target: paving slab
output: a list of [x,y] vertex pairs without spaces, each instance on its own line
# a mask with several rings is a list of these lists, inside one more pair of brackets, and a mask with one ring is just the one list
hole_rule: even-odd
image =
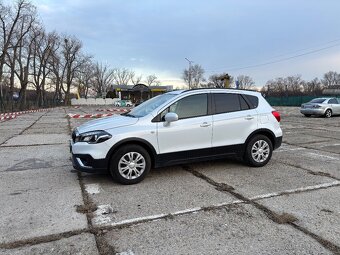
[[60,144],[62,145],[52,145],[28,146],[23,149],[23,147],[0,147],[0,158],[3,160],[0,160],[0,172],[5,171],[11,172],[12,171],[23,171],[33,169],[48,168],[48,170],[53,169],[53,167],[71,165],[69,149],[68,145]]
[[302,187],[316,185],[324,183],[329,183],[335,180],[327,177],[311,175],[307,171],[294,167],[289,166],[278,162],[270,161],[266,166],[258,168],[249,167],[240,163],[234,163],[227,161],[214,161],[191,165],[195,170],[200,172],[219,183],[225,183],[232,186],[238,192],[249,198],[254,196],[277,192],[281,192]]
[[47,127],[33,127],[32,125],[32,127],[23,132],[23,134],[42,134],[42,133],[46,135],[53,134],[68,134],[69,130],[67,126],[62,127],[62,126],[51,127],[45,126]]
[[296,133],[294,132],[283,136],[283,142],[295,145],[299,145],[312,144],[322,142],[327,142],[331,141],[331,138],[328,138],[313,136],[305,132],[306,133]]
[[332,242],[338,246],[340,246],[340,187],[332,187],[330,188],[303,193],[292,194],[284,196],[267,199],[258,202],[262,204],[274,211],[278,213],[284,212],[292,214],[299,220],[295,223],[306,228],[313,233],[318,235],[327,240]]
[[5,143],[1,146],[19,146],[32,145],[53,144],[67,144],[70,138],[70,136],[66,134],[47,134],[49,135],[43,134],[27,134],[23,135],[19,135],[14,137],[10,139]]
[[273,160],[290,165],[307,169],[317,173],[318,172],[326,173],[338,178],[340,178],[340,156],[337,154],[316,150],[303,148],[295,146],[283,146],[274,152]]
[[[338,140],[331,140],[327,142],[323,142],[312,144],[308,144],[302,146],[309,148],[314,149],[316,149],[322,151],[330,152],[333,153],[340,154],[340,141]],[[340,156],[339,157],[340,159]]]
[[62,117],[47,116],[43,116],[42,119],[41,117],[37,123],[45,123],[58,124],[62,123],[66,125],[68,124],[68,122],[66,118],[66,116]]
[[47,255],[45,254],[54,255],[67,255],[82,254],[95,255],[99,254],[96,245],[95,237],[91,234],[83,234],[65,238],[55,241],[40,244],[12,249],[0,249],[0,255],[5,255],[9,254],[14,255],[30,255],[32,254],[37,255]]
[[108,243],[115,247],[116,252],[124,254],[269,254],[332,254],[317,242],[300,232],[287,225],[280,225],[272,222],[260,211],[249,205],[238,205],[223,209],[179,216],[172,219],[155,221],[115,230],[109,232],[104,236]]
[[238,200],[230,195],[217,191],[213,186],[185,171],[179,167],[170,167],[151,171],[147,177],[140,183],[136,185],[121,185],[113,182],[109,175],[95,175],[84,177],[85,184],[90,185],[97,184],[100,192],[95,194],[90,194],[91,197],[98,206],[103,205],[107,205],[111,206],[110,214],[100,215],[94,218],[93,223],[97,225],[106,225],[128,219],[148,216],[152,215],[173,213],[177,211],[195,207],[210,206],[216,204]]
[[82,205],[83,201],[80,187],[76,174],[70,172],[71,167],[63,167],[65,168],[41,169],[12,172],[0,172],[0,243],[14,242],[19,240],[60,233],[70,231],[83,229],[87,227],[87,220],[85,215],[76,212],[76,205]]

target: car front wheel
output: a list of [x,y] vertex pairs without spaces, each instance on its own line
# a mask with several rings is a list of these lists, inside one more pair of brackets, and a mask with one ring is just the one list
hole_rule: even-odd
[[311,114],[304,114],[306,118],[307,117],[311,117]]
[[110,172],[114,180],[122,184],[134,184],[138,183],[143,180],[149,171],[151,167],[151,160],[150,156],[146,150],[142,147],[138,145],[125,145],[117,150],[111,159],[110,166]]
[[256,135],[247,143],[244,158],[245,160],[250,166],[259,167],[266,165],[269,161],[272,155],[273,148],[271,140],[266,136],[264,135]]

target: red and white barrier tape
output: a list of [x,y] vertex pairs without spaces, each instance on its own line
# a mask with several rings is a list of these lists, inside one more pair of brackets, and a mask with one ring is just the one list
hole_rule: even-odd
[[13,119],[17,117],[17,115],[7,115],[5,116],[0,116],[0,121],[5,120]]
[[66,115],[70,118],[98,118],[107,117],[115,115],[116,114],[110,113],[108,114],[87,114],[83,115],[77,114],[68,114]]
[[3,113],[0,114],[1,118],[3,116],[15,115],[19,115],[29,113],[39,112],[49,110],[47,109],[36,109],[38,110],[33,110],[21,111],[17,112]]
[[112,108],[110,109],[96,109],[96,111],[100,111],[115,112],[127,112],[130,110],[122,108],[121,109],[119,108]]

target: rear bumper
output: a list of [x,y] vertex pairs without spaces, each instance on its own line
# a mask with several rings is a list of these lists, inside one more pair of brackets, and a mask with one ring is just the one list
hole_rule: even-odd
[[274,150],[280,147],[282,143],[282,136],[278,137],[276,137],[275,140],[274,146]]
[[314,108],[316,109],[308,108],[301,108],[300,111],[302,114],[318,115],[324,115],[325,111],[324,109],[320,109]]

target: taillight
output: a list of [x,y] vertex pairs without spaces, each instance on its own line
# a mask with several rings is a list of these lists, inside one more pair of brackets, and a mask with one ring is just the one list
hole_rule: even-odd
[[273,116],[275,117],[278,122],[280,122],[281,119],[280,114],[278,111],[272,111]]

